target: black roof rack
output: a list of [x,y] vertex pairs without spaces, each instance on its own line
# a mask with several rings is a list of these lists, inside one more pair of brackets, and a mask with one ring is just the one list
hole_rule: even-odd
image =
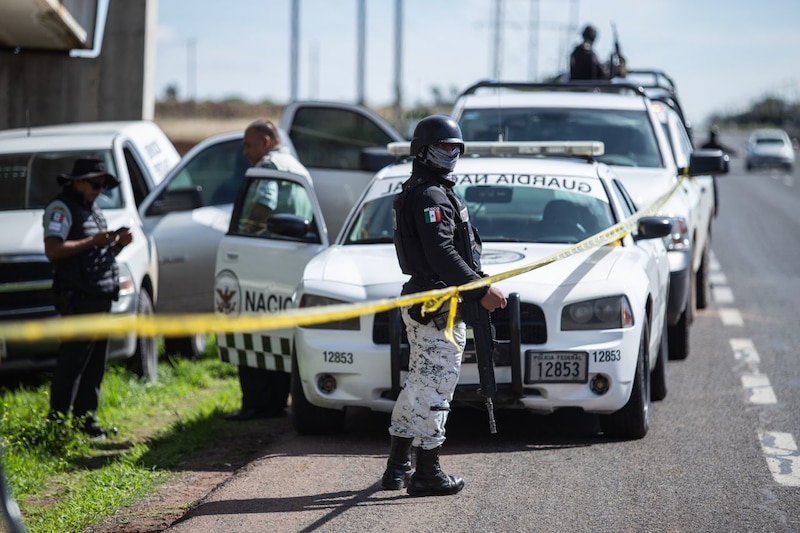
[[460,96],[471,95],[482,89],[499,88],[533,91],[540,91],[544,90],[551,91],[582,92],[625,93],[632,93],[641,96],[646,96],[644,88],[636,84],[623,82],[591,81],[546,82],[542,83],[532,82],[521,82],[486,80],[482,80],[470,86],[463,91]]
[[652,78],[652,83],[642,83],[643,88],[663,88],[673,93],[677,93],[677,87],[675,81],[667,74],[664,71],[655,69],[627,69],[627,75],[640,76],[647,76]]

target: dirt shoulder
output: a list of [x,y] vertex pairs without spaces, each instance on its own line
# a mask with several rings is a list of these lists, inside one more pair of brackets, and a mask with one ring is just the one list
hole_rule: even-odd
[[124,508],[93,527],[86,529],[84,533],[150,533],[163,531],[196,505],[219,485],[226,482],[242,467],[265,454],[270,445],[293,431],[288,416],[277,419],[265,419],[230,423],[230,429],[203,448],[197,449],[177,467],[174,477],[151,494]]

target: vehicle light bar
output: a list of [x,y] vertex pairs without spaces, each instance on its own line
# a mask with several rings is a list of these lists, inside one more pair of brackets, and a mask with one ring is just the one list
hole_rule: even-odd
[[[572,156],[586,157],[604,155],[604,143],[599,141],[512,141],[508,142],[494,141],[472,141],[465,143],[465,154],[472,155],[508,155],[512,156],[539,155]],[[399,157],[410,156],[410,142],[393,142],[387,144],[387,149],[390,154]]]

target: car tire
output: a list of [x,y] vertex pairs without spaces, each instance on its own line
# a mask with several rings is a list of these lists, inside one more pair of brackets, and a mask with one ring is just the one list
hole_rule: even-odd
[[[695,287],[696,285],[695,297],[696,309],[705,309],[708,307],[710,298],[709,269],[709,254],[710,243],[706,242],[701,259],[701,263],[696,276]],[[710,240],[710,231],[707,239]]]
[[296,432],[302,435],[312,435],[335,434],[343,431],[345,423],[345,411],[318,407],[308,401],[303,390],[297,363],[297,354],[293,353],[292,358],[291,381],[291,418],[293,426]]
[[640,342],[639,350],[633,386],[631,392],[630,398],[623,408],[611,414],[600,416],[601,428],[605,436],[610,438],[641,439],[648,433],[650,425],[650,374],[648,360],[648,353],[649,335],[647,330],[649,326],[645,325]]
[[665,318],[664,324],[662,325],[661,340],[659,347],[656,363],[651,373],[650,380],[650,397],[651,401],[661,401],[667,396],[668,386],[668,356],[669,352],[668,331]]
[[[137,336],[136,343],[136,350],[134,354],[127,362],[127,368],[145,381],[154,382],[158,380],[158,352],[156,340],[155,336]],[[144,289],[139,292],[137,304],[137,315],[143,315],[148,316],[153,314],[153,307],[152,300],[148,292]]]
[[172,356],[176,356],[194,360],[198,359],[205,354],[207,334],[201,333],[187,337],[178,337],[166,338],[164,342],[165,346],[165,354]]

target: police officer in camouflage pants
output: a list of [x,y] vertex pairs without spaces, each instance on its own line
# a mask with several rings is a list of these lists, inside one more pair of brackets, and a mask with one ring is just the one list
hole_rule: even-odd
[[[434,115],[422,119],[415,129],[411,145],[412,173],[394,203],[394,241],[400,266],[410,277],[401,294],[410,294],[438,288],[461,285],[482,278],[482,273],[472,269],[459,252],[473,254],[473,264],[480,265],[481,245],[476,231],[469,225],[468,209],[452,189],[455,183],[452,171],[465,148],[458,123],[446,116]],[[422,316],[418,304],[401,310],[410,347],[409,373],[393,409],[389,431],[391,438],[390,456],[381,483],[384,489],[407,489],[408,494],[418,496],[455,494],[464,487],[462,477],[445,474],[440,468],[439,453],[445,438],[445,426],[458,379],[466,337],[466,325],[458,316],[452,333],[457,347],[445,337],[444,324],[447,308]],[[488,312],[507,304],[502,291],[494,287],[483,287],[461,295],[466,299],[477,299]],[[416,445],[416,470],[411,474],[411,446]],[[466,225],[466,231],[458,231],[459,224]]]

